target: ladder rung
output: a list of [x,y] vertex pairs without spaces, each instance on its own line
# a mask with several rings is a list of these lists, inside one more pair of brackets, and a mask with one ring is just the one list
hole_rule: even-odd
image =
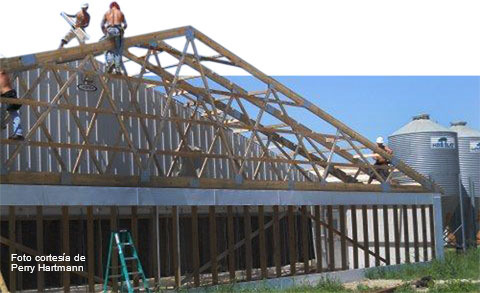
[[123,259],[128,260],[136,260],[136,257],[126,257]]

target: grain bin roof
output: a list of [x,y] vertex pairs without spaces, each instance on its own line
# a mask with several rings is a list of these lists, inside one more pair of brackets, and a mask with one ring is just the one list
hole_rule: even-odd
[[428,114],[421,114],[413,117],[411,122],[410,122],[393,133],[391,136],[414,133],[427,132],[451,132],[453,131],[431,120]]

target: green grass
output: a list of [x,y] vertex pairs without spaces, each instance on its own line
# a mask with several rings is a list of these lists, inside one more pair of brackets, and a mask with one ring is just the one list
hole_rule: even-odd
[[428,291],[430,293],[456,293],[456,292],[460,293],[475,292],[480,292],[480,284],[478,283],[473,283],[470,281],[460,281],[457,280],[453,281],[449,281],[446,283],[441,285],[437,285],[433,288]]
[[427,276],[431,276],[435,280],[467,279],[476,280],[480,280],[480,248],[475,249],[471,249],[464,254],[458,254],[454,251],[446,251],[445,256],[445,260],[441,261],[437,260],[433,260],[431,263],[423,265],[407,264],[401,266],[401,268],[397,269],[374,268],[366,273],[367,278],[372,279],[389,279],[412,280]]

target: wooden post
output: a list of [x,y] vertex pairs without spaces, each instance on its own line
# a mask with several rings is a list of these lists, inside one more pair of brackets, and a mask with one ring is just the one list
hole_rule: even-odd
[[334,249],[335,245],[334,245],[333,224],[333,208],[330,204],[328,207],[327,205],[327,219],[329,227],[328,230],[328,245],[329,263],[328,263],[330,272],[335,270],[335,253]]
[[88,206],[87,209],[87,257],[88,279],[88,287],[90,292],[95,292],[95,282],[94,278],[95,274],[95,266],[94,261],[95,263],[94,248],[94,229],[93,210],[93,206]]
[[179,222],[178,211],[176,206],[172,206],[172,216],[171,214],[172,222],[172,241],[173,261],[173,265],[175,280],[175,288],[178,289],[181,287],[181,272],[180,261],[179,226]]
[[227,206],[227,221],[228,253],[228,262],[229,274],[230,282],[235,282],[235,252],[234,248],[235,240],[234,229],[233,208],[232,206]]
[[377,205],[373,205],[372,207],[373,219],[374,237],[374,241],[375,261],[375,266],[380,266],[380,259],[377,257],[380,256],[379,242],[379,238],[378,219],[378,209]]
[[296,259],[297,261],[296,252],[296,246],[295,227],[295,223],[294,206],[288,206],[288,229],[289,247],[290,269],[290,274],[295,276],[296,272]]
[[200,286],[199,270],[200,265],[199,248],[198,225],[198,208],[197,206],[193,206],[191,207],[192,219],[192,244],[193,268],[194,284],[195,288]]
[[100,215],[99,215],[96,220],[97,224],[97,256],[98,276],[103,279],[104,266],[103,268],[103,243],[102,224],[102,220]]
[[279,212],[279,206],[277,205],[273,207],[273,234],[274,256],[274,260],[276,271],[276,277],[280,277],[282,273],[281,270],[281,254],[280,233]]
[[244,218],[245,240],[245,251],[246,273],[246,280],[249,281],[252,279],[252,253],[251,232],[251,220],[250,215],[249,206],[244,206]]
[[[43,210],[42,206],[37,206],[36,209],[36,236],[37,234],[36,243],[36,248],[39,253],[43,255],[44,253],[44,230],[43,223],[44,225],[43,218]],[[45,284],[44,273],[43,271],[37,271],[37,289],[39,292],[43,292],[45,288]],[[38,264],[43,264],[43,262],[38,262]]]
[[[68,206],[62,206],[62,252],[66,254],[65,255],[69,256],[70,255],[69,242],[69,213]],[[70,292],[70,273],[66,271],[62,273],[63,277],[63,288],[64,292]],[[64,265],[69,267],[70,263],[66,261],[65,260]]]
[[390,265],[390,243],[389,228],[389,224],[388,217],[389,219],[388,207],[389,206],[385,205],[383,207],[383,217],[384,229],[385,257],[386,261],[386,265]]
[[357,246],[358,240],[357,219],[357,213],[356,206],[352,204],[351,209],[351,215],[352,233],[352,237],[353,243],[352,241],[353,259],[353,268],[356,269],[359,267],[358,260],[359,260],[358,245]]
[[341,243],[341,260],[342,270],[346,270],[348,269],[347,256],[346,235],[347,232],[345,220],[345,208],[342,204],[339,207],[339,214],[341,238],[340,237]]
[[427,206],[423,205],[421,207],[421,213],[422,227],[423,253],[423,261],[427,261],[428,259],[428,243],[427,232],[426,213],[426,207]]
[[[111,206],[110,209],[110,232],[108,236],[108,239],[110,239],[110,234],[113,232],[117,232],[118,228],[118,224],[117,222],[118,218],[117,211],[117,207],[115,206]],[[112,268],[111,271],[111,275],[117,275],[118,273],[118,252],[116,249],[112,249],[111,264]],[[118,279],[114,278],[112,279],[113,283],[113,291],[116,292],[118,291]],[[110,268],[105,268],[108,269]]]
[[320,214],[320,206],[316,205],[314,209],[315,209],[314,221],[316,240],[315,238],[315,242],[317,253],[317,257],[316,272],[320,274],[323,270],[323,261],[322,242],[321,235]]
[[258,212],[259,234],[260,263],[261,271],[261,275],[262,279],[267,279],[268,277],[267,266],[267,262],[265,232],[264,207],[265,206],[258,206]]
[[150,226],[151,243],[150,244],[150,254],[151,258],[149,260],[150,265],[150,269],[154,282],[153,288],[160,284],[160,280],[158,272],[160,268],[159,266],[160,262],[158,260],[159,257],[158,252],[159,235],[157,211],[157,207],[153,205],[150,218],[151,225]]
[[402,207],[404,224],[404,239],[405,257],[405,261],[406,263],[410,263],[410,252],[409,235],[409,231],[408,212],[408,207],[407,205],[403,205]]
[[309,261],[309,246],[308,227],[307,206],[301,206],[301,211],[302,231],[302,252],[304,267],[304,273],[307,274],[310,272]]
[[212,284],[214,285],[218,284],[218,273],[217,250],[217,236],[216,221],[215,206],[209,206],[209,218],[210,252],[211,264],[212,280]]
[[433,205],[430,205],[429,208],[429,217],[430,235],[430,241],[432,254],[432,258],[433,260],[436,256],[435,243],[435,235],[434,216],[434,212]]
[[412,205],[412,213],[413,229],[414,247],[415,257],[414,255],[415,262],[419,262],[419,254],[418,227],[417,211],[417,207],[416,205]]
[[[9,206],[9,240],[12,241],[16,242],[16,232],[15,211],[15,206]],[[17,273],[17,270],[13,270],[11,269],[13,262],[10,257],[8,261],[9,261],[9,284],[10,292],[16,292],[17,288],[16,280],[17,276],[16,271]],[[10,256],[16,253],[15,247],[11,244],[9,247],[9,254]]]
[[[138,238],[138,218],[137,207],[132,205],[131,210],[131,228],[132,236],[134,243],[134,244],[137,248],[139,247]],[[138,276],[134,276],[133,280],[134,282],[134,287],[138,287],[139,285],[139,281]],[[136,262],[131,263],[132,267],[135,271],[138,271],[138,268]]]
[[400,264],[401,263],[400,246],[400,232],[399,221],[398,206],[396,205],[393,206],[394,226],[395,254],[395,260],[396,264]]
[[362,218],[363,230],[364,250],[364,267],[366,268],[370,267],[370,259],[368,251],[369,249],[369,237],[368,232],[369,234],[368,223],[368,212],[367,207],[366,205],[362,205]]

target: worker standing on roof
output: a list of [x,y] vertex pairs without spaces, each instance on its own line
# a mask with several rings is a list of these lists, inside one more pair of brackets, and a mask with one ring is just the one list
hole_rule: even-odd
[[[0,112],[1,128],[2,130],[6,128],[6,113],[8,112],[12,121],[13,133],[9,138],[15,140],[24,140],[23,131],[21,125],[21,119],[18,111],[22,104],[10,104],[2,103]],[[17,98],[17,94],[15,90],[12,86],[10,78],[7,72],[3,70],[0,70],[0,97],[9,98]]]
[[87,26],[88,27],[90,20],[90,16],[87,12],[87,10],[89,6],[86,2],[81,6],[81,10],[75,15],[65,14],[69,17],[75,18],[76,20],[75,24],[72,28],[65,36],[61,41],[59,48],[63,48],[66,44],[74,38],[77,37],[80,43],[84,43],[86,41],[81,37],[85,34],[80,33],[79,29],[80,30],[85,30]]
[[[112,72],[112,65],[114,64],[116,74],[120,74],[122,66],[123,42],[123,37],[124,31],[127,27],[126,19],[119,6],[117,2],[112,2],[110,5],[110,9],[106,12],[102,20],[101,24],[101,28],[106,37],[114,40],[115,48],[113,51],[108,51],[106,54],[108,72]],[[113,56],[113,64],[111,58]]]
[[[375,161],[374,166],[380,166],[383,168],[375,168],[378,174],[382,176],[385,180],[389,175],[389,172],[387,167],[390,162],[382,156],[379,154],[375,153],[374,157]],[[376,139],[377,147],[378,147],[383,150],[389,154],[393,154],[393,150],[388,147],[384,144],[384,140],[383,137],[379,137]],[[371,183],[375,177],[376,177],[374,173],[372,172],[368,181],[368,183]],[[376,179],[380,181],[380,177]]]

